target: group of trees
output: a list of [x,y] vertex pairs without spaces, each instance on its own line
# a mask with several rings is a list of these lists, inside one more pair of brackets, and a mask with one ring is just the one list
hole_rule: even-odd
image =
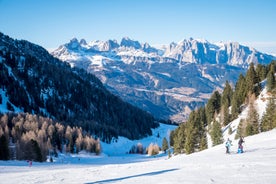
[[276,111],[275,98],[276,100],[275,96],[271,98],[270,98],[268,103],[267,106],[266,111],[261,120],[260,129],[261,132],[267,131],[271,130],[276,127]]
[[159,151],[162,151],[166,153],[166,152],[169,148],[168,140],[164,137],[162,141],[162,145],[161,149],[157,143],[152,143],[147,146],[149,147],[144,147],[140,142],[135,145],[132,146],[129,152],[129,154],[146,154],[151,155],[149,156],[155,155],[159,153]]
[[176,130],[171,132],[171,138],[174,141],[170,141],[170,145],[174,147],[174,151],[176,154],[180,153],[184,153],[184,152],[188,154],[192,153],[196,151],[203,150],[207,148],[207,140],[206,133],[207,119],[205,111],[205,108],[199,108],[198,110],[192,111],[189,117],[188,121],[180,125]]
[[[256,69],[258,77],[262,80],[266,78],[267,79],[266,84],[267,92],[269,95],[268,99],[262,99],[264,100],[268,100],[268,103],[266,107],[266,110],[262,117],[259,117],[259,115],[255,106],[255,102],[256,98],[259,93],[249,93],[246,97],[245,99],[248,105],[248,114],[246,119],[242,119],[239,124],[236,136],[236,138],[240,136],[247,136],[257,134],[261,132],[270,130],[276,127],[276,119],[275,121],[276,115],[275,101],[276,89],[275,76],[276,66],[276,62],[274,61],[269,64],[269,65],[265,66],[261,65],[258,65]],[[255,85],[255,88],[259,86]]]
[[11,113],[0,115],[0,160],[16,159],[19,160],[32,160],[41,162],[46,160],[49,153],[54,154],[58,152],[77,153],[82,150],[96,154],[100,154],[101,148],[99,139],[95,139],[88,133],[82,130],[82,128],[76,127],[66,126],[54,121],[51,119],[40,116],[21,113],[19,114]]
[[[267,65],[263,65],[259,64],[255,67],[253,63],[250,65],[245,77],[241,74],[235,86],[234,91],[228,81],[226,81],[225,86],[221,94],[217,90],[213,93],[205,106],[195,110],[191,113],[187,122],[181,124],[176,130],[171,133],[171,137],[172,141],[170,143],[174,148],[175,153],[186,153],[188,154],[208,148],[207,147],[207,140],[206,133],[209,132],[213,145],[217,145],[223,143],[222,134],[222,127],[228,125],[232,120],[237,118],[240,113],[245,106],[249,107],[248,117],[239,124],[237,135],[240,136],[252,135],[264,131],[269,130],[276,127],[276,110],[275,99],[274,97],[276,84],[274,75],[276,66],[276,60]],[[261,122],[254,103],[257,96],[259,95],[262,87],[260,82],[267,78],[267,90],[273,95],[269,102],[265,115],[262,117]]]

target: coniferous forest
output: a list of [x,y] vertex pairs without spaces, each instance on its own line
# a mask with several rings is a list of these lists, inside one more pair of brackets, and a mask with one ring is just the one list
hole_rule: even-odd
[[[7,152],[9,151],[5,145],[14,145],[17,151],[15,155],[17,159],[26,159],[29,155],[36,160],[44,161],[49,150],[73,152],[81,150],[87,150],[91,152],[99,152],[98,139],[105,142],[109,142],[114,138],[122,136],[132,139],[138,139],[152,134],[151,129],[159,126],[155,119],[149,113],[121,100],[118,96],[111,94],[95,76],[81,69],[73,68],[67,63],[60,61],[49,54],[46,50],[41,47],[24,40],[15,40],[1,33],[0,34],[0,93],[0,102],[6,107],[9,112],[17,112],[14,114],[5,114],[0,116],[5,119],[1,123],[0,137],[1,145],[1,158],[7,159]],[[84,143],[80,135],[89,143]],[[25,151],[31,150],[32,154]],[[97,138],[91,138],[92,135]],[[42,122],[41,118],[45,118]]]
[[[212,141],[213,146],[223,143],[222,132],[222,127],[227,126],[232,120],[236,119],[243,109],[247,106],[249,107],[248,115],[246,119],[242,120],[239,125],[236,138],[243,136],[253,135],[261,132],[270,130],[276,127],[276,108],[275,104],[276,86],[275,79],[276,61],[272,61],[269,65],[263,65],[259,64],[255,66],[251,64],[245,76],[241,74],[233,89],[227,80],[225,86],[222,92],[214,91],[205,106],[192,111],[187,122],[181,124],[176,130],[171,133],[171,141],[170,145],[173,146],[176,154],[183,153],[189,154],[195,152],[207,149],[207,133],[209,133]],[[266,112],[260,119],[254,105],[254,102],[264,86],[260,83],[266,79],[266,85],[268,92],[272,95],[267,106]]]

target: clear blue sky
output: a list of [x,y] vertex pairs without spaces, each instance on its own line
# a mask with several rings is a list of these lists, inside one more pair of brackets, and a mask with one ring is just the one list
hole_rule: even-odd
[[133,39],[152,44],[167,44],[173,41],[177,42],[185,38],[193,37],[206,39],[211,42],[226,41],[235,41],[255,47],[259,50],[267,52],[276,53],[276,0],[270,0],[175,0],[67,0],[0,0],[0,31],[14,38],[21,39],[25,39],[40,45],[46,48],[55,48],[75,37],[79,39],[83,38],[88,41],[95,40],[99,40],[116,39],[120,41],[122,37],[127,36]]

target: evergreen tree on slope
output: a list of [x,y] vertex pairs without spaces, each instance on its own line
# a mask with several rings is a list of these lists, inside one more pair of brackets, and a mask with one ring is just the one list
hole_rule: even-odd
[[213,145],[214,146],[215,146],[222,143],[223,142],[222,135],[221,126],[219,122],[215,121],[214,121],[212,125],[211,134],[210,133]]
[[262,132],[270,130],[274,128],[275,128],[275,126],[276,118],[275,120],[276,108],[275,100],[274,98],[270,98],[266,108],[266,111],[262,118],[261,123],[261,130]]
[[261,90],[260,81],[260,80],[255,70],[254,65],[255,64],[251,63],[248,70],[246,74],[246,88],[247,94],[255,94],[255,96],[258,96]]
[[246,121],[247,124],[246,129],[246,136],[257,134],[259,133],[259,115],[256,109],[254,104],[255,100],[255,96],[254,94],[250,97],[249,108],[248,113]]
[[267,89],[270,93],[271,92],[275,89],[276,84],[275,77],[274,65],[273,64],[267,76]]

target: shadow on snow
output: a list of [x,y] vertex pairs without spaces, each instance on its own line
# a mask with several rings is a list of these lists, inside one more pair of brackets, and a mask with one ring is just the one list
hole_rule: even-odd
[[179,169],[174,168],[176,169],[171,169],[158,171],[152,172],[141,174],[134,175],[130,176],[123,177],[110,179],[102,180],[89,183],[85,183],[88,184],[92,184],[103,183],[114,182],[123,180],[133,178],[145,176],[151,176],[160,174],[173,171],[177,170]]

